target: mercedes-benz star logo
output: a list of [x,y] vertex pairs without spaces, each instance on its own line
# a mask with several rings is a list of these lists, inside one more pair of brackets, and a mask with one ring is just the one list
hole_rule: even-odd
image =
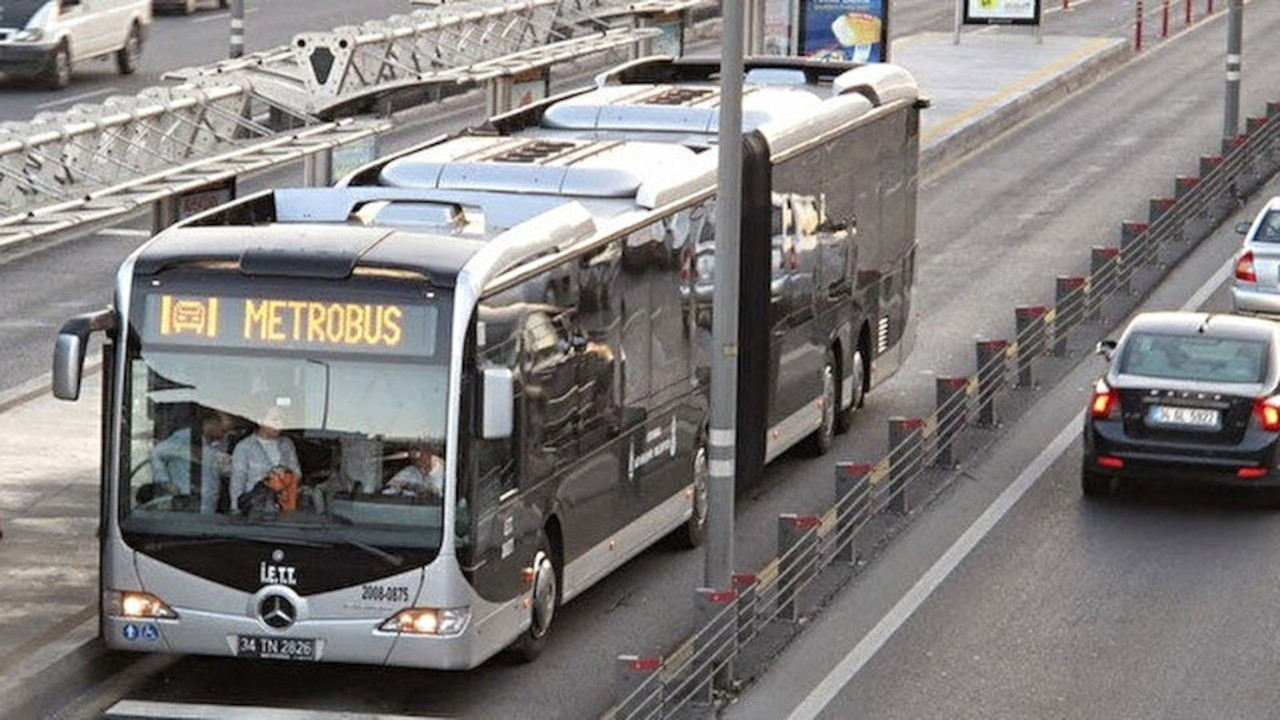
[[266,597],[261,601],[258,608],[261,618],[268,626],[279,630],[287,628],[296,620],[296,610],[293,604],[285,597],[273,594]]

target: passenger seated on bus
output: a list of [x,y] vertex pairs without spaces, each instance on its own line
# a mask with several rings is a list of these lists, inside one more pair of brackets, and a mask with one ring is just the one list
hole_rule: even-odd
[[[194,447],[189,426],[180,428],[155,445],[148,459],[152,472],[152,485],[139,488],[138,501],[144,503],[160,496],[187,496],[199,499],[198,508],[201,513],[210,514],[215,512],[223,478],[229,475],[231,464],[227,438],[234,425],[230,416],[218,410],[204,416],[200,422],[201,434],[200,447]],[[193,485],[191,468],[193,463],[199,467],[199,475]]]
[[445,465],[440,448],[436,444],[423,441],[412,444],[408,451],[409,463],[390,479],[382,491],[384,495],[405,494],[442,499],[444,492],[443,488]]
[[283,422],[283,414],[279,408],[273,406],[265,414],[255,432],[238,443],[232,455],[232,467],[230,487],[231,509],[233,514],[247,512],[248,508],[240,507],[240,497],[255,487],[259,482],[271,479],[272,471],[277,469],[288,470],[294,474],[296,484],[301,482],[302,474],[295,446],[291,439],[281,434],[280,426]]

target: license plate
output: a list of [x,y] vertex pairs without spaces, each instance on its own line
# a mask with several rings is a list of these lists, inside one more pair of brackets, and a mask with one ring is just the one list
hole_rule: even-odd
[[237,657],[249,659],[267,659],[311,661],[315,660],[315,639],[280,638],[273,637],[240,635],[237,640]]
[[1149,414],[1149,421],[1156,425],[1172,425],[1208,429],[1217,429],[1220,425],[1220,411],[1212,409],[1162,406],[1157,405],[1152,407]]

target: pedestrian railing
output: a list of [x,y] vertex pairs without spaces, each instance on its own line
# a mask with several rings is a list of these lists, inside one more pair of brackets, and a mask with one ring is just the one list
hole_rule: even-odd
[[887,454],[876,462],[841,462],[835,466],[832,507],[817,515],[784,514],[777,517],[777,555],[756,572],[733,575],[731,588],[697,590],[695,632],[665,657],[618,656],[616,704],[603,715],[610,720],[643,720],[707,716],[714,711],[718,693],[733,692],[740,680],[732,671],[734,662],[774,623],[797,624],[815,601],[805,596],[831,567],[857,563],[860,534],[880,515],[909,515],[911,491],[928,472],[955,469],[957,441],[967,429],[998,426],[1000,401],[1012,388],[1034,388],[1037,360],[1066,355],[1072,332],[1091,324],[1095,336],[1154,285],[1169,266],[1217,228],[1280,169],[1280,103],[1270,103],[1265,117],[1249,118],[1246,133],[1224,142],[1221,153],[1200,158],[1200,175],[1176,178],[1173,197],[1151,199],[1147,222],[1122,224],[1119,244],[1092,247],[1088,275],[1056,277],[1052,305],[1026,305],[1014,309],[1015,331],[1011,339],[980,339],[975,344],[975,369],[969,376],[936,378],[934,410],[926,417],[889,419]]

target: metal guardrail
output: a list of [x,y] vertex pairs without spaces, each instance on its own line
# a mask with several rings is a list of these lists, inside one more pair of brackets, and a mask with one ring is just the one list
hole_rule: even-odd
[[1248,132],[1225,143],[1221,153],[1200,158],[1200,176],[1176,178],[1174,197],[1152,199],[1146,223],[1124,222],[1119,245],[1092,247],[1089,275],[1056,277],[1053,304],[1016,307],[1013,339],[977,340],[975,372],[965,377],[937,377],[935,408],[927,417],[889,419],[889,452],[875,463],[838,463],[835,469],[834,504],[821,515],[780,515],[776,556],[757,572],[734,575],[732,588],[697,590],[697,630],[666,657],[618,656],[616,669],[617,703],[602,716],[608,720],[629,720],[709,716],[714,713],[716,694],[737,684],[729,674],[730,663],[755,642],[772,622],[797,623],[805,613],[806,593],[830,566],[857,562],[859,533],[881,513],[909,514],[908,490],[931,469],[953,470],[957,440],[966,429],[997,425],[999,398],[1012,387],[1033,387],[1036,360],[1049,356],[1066,356],[1069,334],[1088,323],[1101,331],[1108,300],[1121,307],[1152,286],[1169,266],[1205,238],[1280,169],[1280,103],[1269,103],[1266,117],[1248,119]]
[[201,77],[245,77],[257,93],[296,112],[327,116],[348,108],[360,108],[364,100],[400,89],[446,83],[470,85],[621,47],[636,46],[660,34],[629,19],[657,12],[684,12],[690,0],[647,0],[643,4],[615,0],[470,0],[445,4],[327,32],[299,34],[286,46],[208,65],[165,73],[168,78],[186,80]]
[[[637,4],[610,0],[469,0],[322,33],[300,33],[290,45],[165,75],[185,81],[178,86],[149,88],[133,97],[113,97],[98,105],[82,104],[64,112],[40,114],[29,122],[0,124],[0,250],[42,236],[111,221],[148,204],[156,204],[156,228],[178,219],[171,200],[211,184],[231,182],[239,175],[308,157],[309,183],[328,182],[331,149],[390,129],[390,123],[322,122],[315,116],[402,88],[487,83],[491,115],[511,108],[516,79],[531,72],[546,81],[549,66],[621,49],[643,54],[660,29],[644,27],[646,13],[681,13],[704,0],[646,0]],[[609,10],[614,20],[633,16],[617,28],[600,18]]]

